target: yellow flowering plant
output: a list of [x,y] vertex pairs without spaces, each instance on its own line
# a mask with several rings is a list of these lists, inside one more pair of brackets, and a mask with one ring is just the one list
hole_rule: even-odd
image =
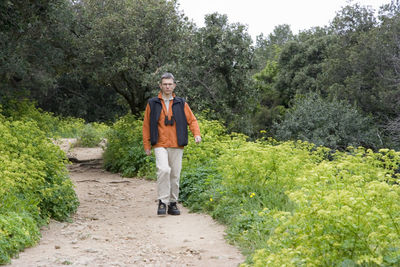
[[400,262],[400,203],[399,180],[400,153],[389,149],[382,149],[376,152],[360,147],[350,147],[344,152],[333,151],[324,147],[318,147],[311,143],[298,141],[279,142],[270,138],[249,142],[245,135],[232,133],[228,134],[222,124],[216,121],[209,121],[199,116],[199,122],[203,137],[203,143],[195,144],[191,140],[185,149],[181,179],[181,201],[193,211],[209,212],[214,218],[227,225],[227,237],[241,248],[244,254],[248,256],[245,266],[398,266]]
[[73,189],[73,185],[69,178],[65,164],[67,161],[64,153],[46,137],[46,133],[40,130],[35,121],[9,121],[0,116],[0,242],[0,263],[6,263],[10,261],[10,257],[26,247],[35,244],[40,238],[39,227],[47,223],[51,217],[58,220],[66,220],[72,212],[76,211],[78,204],[78,199]]

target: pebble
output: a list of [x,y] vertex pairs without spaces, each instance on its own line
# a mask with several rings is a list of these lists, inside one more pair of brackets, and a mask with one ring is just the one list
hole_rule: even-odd
[[82,233],[77,237],[81,240],[87,240],[85,239],[89,238],[90,234],[86,234]]
[[98,250],[97,250],[90,248],[89,249],[85,249],[84,252],[91,253],[98,253]]

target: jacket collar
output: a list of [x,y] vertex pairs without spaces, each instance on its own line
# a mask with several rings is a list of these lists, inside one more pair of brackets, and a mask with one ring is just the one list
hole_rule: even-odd
[[[160,99],[164,99],[162,97],[162,92],[160,91],[158,95],[159,100]],[[172,93],[172,97],[175,98],[176,95],[174,94],[176,93]]]

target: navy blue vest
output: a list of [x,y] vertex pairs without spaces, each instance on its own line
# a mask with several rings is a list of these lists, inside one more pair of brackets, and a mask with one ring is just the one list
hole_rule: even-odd
[[[188,143],[188,138],[187,119],[184,112],[185,100],[179,97],[174,97],[172,106],[172,110],[173,116],[175,120],[178,144],[180,146],[186,146]],[[161,100],[157,97],[153,97],[148,101],[150,108],[150,137],[151,145],[157,144],[159,136],[158,129],[158,123],[160,116],[162,108]]]

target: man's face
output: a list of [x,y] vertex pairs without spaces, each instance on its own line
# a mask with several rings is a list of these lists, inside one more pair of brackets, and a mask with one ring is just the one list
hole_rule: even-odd
[[175,88],[176,84],[175,84],[173,79],[162,79],[161,84],[160,82],[160,87],[164,95],[171,95]]

